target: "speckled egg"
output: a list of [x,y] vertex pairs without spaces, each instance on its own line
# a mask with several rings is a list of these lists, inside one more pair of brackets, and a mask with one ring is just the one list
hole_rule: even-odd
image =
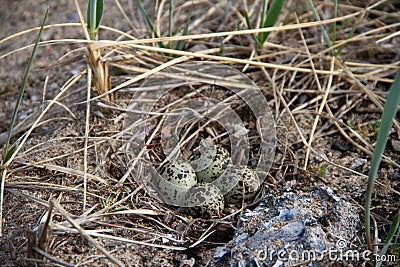
[[232,163],[230,155],[228,151],[222,147],[218,146],[213,146],[208,148],[202,152],[200,157],[192,163],[193,168],[195,169],[198,180],[201,183],[210,183],[216,180],[224,171],[228,165]]
[[[256,173],[252,169],[247,166],[236,166],[229,174],[230,180],[239,180],[236,184],[229,192],[225,194],[225,202],[231,204],[241,203],[243,201],[252,200],[257,193],[260,187],[260,182],[258,177]],[[241,177],[235,177],[239,175]]]
[[219,188],[214,185],[207,183],[202,183],[194,186],[189,189],[185,196],[186,200],[186,206],[189,207],[184,210],[193,216],[198,217],[207,218],[218,217],[224,208],[224,198]]
[[197,184],[197,178],[195,173],[193,169],[190,164],[182,160],[173,160],[163,165],[160,170],[161,177],[158,180],[156,184],[158,190],[161,195],[160,197],[162,198],[169,204],[180,206],[184,205],[185,201],[184,195],[189,189],[191,187]]
[[186,187],[190,187],[196,184],[197,183],[197,179],[196,174],[193,169],[191,165],[189,163],[182,160],[176,160],[168,162],[161,167],[161,175],[168,181],[176,185]]

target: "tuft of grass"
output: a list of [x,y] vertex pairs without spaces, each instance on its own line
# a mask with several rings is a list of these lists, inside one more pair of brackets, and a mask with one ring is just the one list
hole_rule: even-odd
[[[262,3],[261,19],[260,23],[259,28],[266,28],[274,26],[278,18],[282,8],[285,4],[285,0],[273,0],[267,13],[266,11],[267,1],[263,0]],[[258,47],[260,47],[264,44],[270,33],[271,32],[262,32],[258,34],[258,36],[253,34],[252,36],[256,43]],[[247,11],[245,9],[244,15],[247,26],[249,29],[253,29],[250,18]]]
[[[143,17],[146,23],[146,25],[151,32],[154,36],[155,38],[159,38],[159,36],[157,32],[156,32],[152,23],[143,6],[140,1],[141,0],[135,0],[136,6],[137,6],[139,11]],[[165,48],[164,44],[161,42],[159,42],[157,43],[160,48]]]
[[[335,57],[339,55],[345,46],[346,42],[345,42],[337,48],[334,48],[337,40],[337,22],[333,22],[332,26],[330,27],[331,33],[331,37],[329,37],[329,33],[328,32],[323,26],[324,25],[320,25],[320,28],[327,46],[331,48],[331,52]],[[308,3],[313,13],[314,18],[318,21],[322,21],[316,9],[312,0],[308,0]],[[333,18],[337,18],[338,16],[337,12],[338,10],[338,1],[336,0],[334,1],[333,12]],[[347,40],[351,38],[354,34],[356,27],[357,24],[353,24],[347,36],[346,37]]]
[[327,170],[329,166],[329,164],[328,163],[324,163],[320,165],[318,172],[318,174],[323,176],[327,174]]
[[[87,48],[89,55],[87,61],[93,73],[94,79],[94,86],[99,94],[103,95],[109,91],[111,87],[110,82],[110,78],[108,72],[108,68],[107,63],[100,60],[103,53],[103,49],[93,49],[89,44]],[[92,40],[96,40],[98,31],[102,17],[103,11],[103,0],[88,0],[87,23],[87,28],[89,33],[85,32],[86,34],[86,38]],[[106,98],[111,101],[111,95],[107,94]],[[83,26],[83,19],[81,19]]]
[[[118,194],[113,193],[109,193],[105,199],[101,199],[101,204],[103,208],[106,208],[111,206],[115,206],[115,205],[117,202],[118,198]],[[124,204],[126,205],[119,205],[114,208],[111,210],[108,211],[110,212],[115,212],[123,210],[128,210],[129,208],[129,204]]]
[[[146,11],[140,1],[141,0],[134,0],[137,6],[140,13],[144,19],[149,30],[153,34],[155,38],[160,38],[154,27]],[[168,32],[168,37],[171,37],[175,35],[179,32],[178,29],[173,30],[173,20],[174,0],[169,0]],[[163,42],[160,41],[156,44],[161,48],[176,49],[174,50],[182,51],[184,46],[184,40],[179,40],[174,48],[173,44],[173,40],[168,42],[166,47]],[[184,28],[182,32],[182,36],[186,36],[188,33],[188,29],[190,24],[191,18],[191,14],[192,10],[191,9],[185,24]],[[169,58],[173,58],[177,56],[173,54],[165,54]]]
[[[376,144],[371,162],[368,176],[367,189],[365,195],[365,231],[368,248],[372,251],[372,243],[370,225],[371,227],[370,218],[371,214],[370,212],[373,190],[375,181],[381,160],[386,146],[388,135],[393,123],[393,119],[395,116],[397,111],[397,107],[400,102],[400,69],[398,69],[393,83],[390,88],[383,111],[378,132]],[[385,254],[393,237],[398,230],[400,218],[400,211],[398,211],[393,221],[384,246],[380,252],[381,256]],[[380,266],[382,262],[377,262],[375,266]]]

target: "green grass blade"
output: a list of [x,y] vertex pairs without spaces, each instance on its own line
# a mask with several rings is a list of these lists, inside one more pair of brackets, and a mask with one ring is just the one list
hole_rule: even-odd
[[[321,25],[320,26],[321,30],[325,41],[328,47],[332,47],[332,42],[325,28]],[[314,16],[317,21],[321,21],[320,16],[319,16],[317,11],[316,10],[312,0],[308,0],[309,5],[311,8]],[[332,48],[331,52],[334,56],[335,52]]]
[[[242,38],[239,34],[238,37],[239,37],[238,39],[239,45],[242,46],[244,45],[242,39]],[[240,21],[238,21],[236,25],[236,29],[237,31],[241,31]]]
[[[193,7],[193,5],[192,5],[189,11],[189,14],[187,19],[186,24],[182,33],[182,36],[186,36],[188,34],[188,30],[190,25],[192,13]],[[182,50],[184,45],[184,40],[179,40],[181,41],[178,41],[176,48],[176,50]]]
[[[346,40],[350,39],[354,34],[354,31],[355,33],[357,26],[356,28],[356,24],[352,24],[354,25],[352,26],[350,31],[346,37]],[[346,44],[347,43],[343,43],[337,50],[336,55],[339,55],[344,48]]]
[[266,10],[267,4],[266,0],[263,0],[262,3],[261,17],[260,24],[260,28],[264,27],[263,26],[266,14]]
[[[335,21],[332,26],[332,39],[333,45],[335,45],[337,36],[337,24]],[[333,17],[336,18],[337,18],[337,7],[338,5],[337,0],[335,0],[334,3],[334,12]]]
[[26,70],[24,75],[23,82],[20,89],[15,107],[13,113],[10,125],[6,142],[3,153],[3,164],[7,162],[15,151],[15,144],[10,147],[10,142],[12,134],[12,132],[17,116],[17,115],[22,99],[28,80],[28,79],[31,69],[37,50],[41,37],[43,31],[44,25],[47,19],[48,13],[48,8],[47,8],[43,19],[41,25],[36,41],[29,60]]
[[223,37],[220,37],[219,40],[220,46],[220,50],[217,54],[221,56],[225,55],[224,54],[224,50],[225,52],[224,48],[224,44],[223,39],[224,41]]
[[[170,0],[169,3],[169,26],[168,24],[169,30],[169,37],[173,36],[173,10],[174,0]],[[171,49],[172,49],[173,44],[172,41],[169,41],[168,44],[168,48]]]
[[[248,29],[253,29],[249,16],[247,10],[245,10],[243,16],[244,14],[245,19]],[[258,46],[261,46],[262,45],[259,39],[256,35],[253,34],[251,35],[255,42],[256,42]]]
[[[266,18],[262,25],[262,28],[266,28],[274,26],[285,3],[285,0],[273,0],[269,9],[267,13]],[[262,45],[266,40],[269,35],[269,32],[263,32],[265,33],[260,33],[259,39]]]
[[[140,1],[141,0],[135,0],[135,2],[139,10],[139,11],[145,20],[147,26],[154,36],[155,38],[159,38],[158,34],[157,33],[154,29],[153,25],[150,20],[150,19],[147,14],[145,10]],[[164,44],[161,42],[159,42],[157,43],[160,48],[165,48]]]
[[375,146],[374,153],[372,158],[368,176],[367,188],[365,198],[365,227],[367,244],[369,249],[372,250],[372,246],[370,230],[370,209],[375,178],[377,174],[380,163],[385,149],[388,136],[390,130],[392,126],[393,120],[397,111],[397,106],[400,101],[400,69],[398,69],[393,83],[391,86],[385,103],[380,126],[378,132],[377,141]]
[[4,162],[5,164],[11,157],[15,152],[17,145],[16,147],[16,143],[12,144],[6,151],[5,149]]
[[[185,25],[183,32],[182,31],[182,36],[186,36],[188,34],[188,30],[190,25],[191,17],[191,11],[192,11],[191,9]],[[182,50],[184,45],[184,40],[179,40],[177,44],[175,49],[178,50]]]
[[[389,231],[384,245],[380,252],[380,258],[382,259],[387,252],[391,244],[391,242],[393,238],[396,234],[399,228],[400,218],[400,212],[398,212],[394,218]],[[376,267],[380,267],[381,266],[383,261],[378,261],[377,260]]]
[[103,12],[103,0],[89,0],[88,5],[87,15],[87,19],[88,29],[91,36],[91,39],[94,40],[98,30],[101,20]]
[[[333,44],[335,44],[337,40],[337,22],[335,22],[333,23],[332,32],[332,36]],[[356,24],[353,24],[350,31],[346,37],[346,40],[350,39],[354,34],[355,31],[357,27],[356,26],[357,22]],[[334,55],[334,56],[338,56],[346,45],[346,43],[343,43],[336,51]],[[335,0],[334,5],[334,18],[337,18],[338,2],[339,1]]]
[[[332,41],[330,38],[328,33],[325,28],[321,25],[320,27],[325,41],[328,47],[333,47],[335,44],[337,40],[337,22],[333,22],[331,29],[332,33]],[[312,1],[313,0],[308,0],[309,5],[311,8],[314,16],[317,21],[321,21],[321,20],[318,14]],[[340,54],[344,47],[345,47],[346,43],[344,43],[335,51],[333,48],[331,51],[332,55],[336,56]],[[356,29],[356,25],[354,24],[353,24],[349,33],[346,37],[346,40],[350,39],[353,36]],[[337,18],[338,5],[338,1],[336,0],[334,2],[333,18]]]

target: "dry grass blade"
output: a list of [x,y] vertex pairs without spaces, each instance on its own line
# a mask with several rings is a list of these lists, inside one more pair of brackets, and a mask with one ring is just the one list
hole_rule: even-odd
[[91,94],[92,74],[91,69],[88,65],[87,70],[87,93],[86,114],[85,127],[84,148],[84,154],[83,171],[84,175],[83,180],[84,189],[83,204],[83,209],[87,208],[86,207],[87,195],[87,189],[88,163],[88,138],[90,125],[90,111],[91,101],[90,103]]
[[156,244],[139,241],[129,239],[125,238],[117,237],[109,235],[98,233],[94,233],[91,235],[104,238],[112,240],[122,241],[123,242],[141,245],[159,248],[166,249],[181,251],[188,249],[185,247],[171,246]]
[[127,45],[152,43],[172,41],[204,39],[227,36],[256,34],[259,33],[277,31],[282,31],[293,30],[301,28],[306,28],[338,22],[358,16],[362,12],[357,12],[352,14],[332,19],[325,20],[320,22],[313,22],[303,23],[296,25],[288,25],[265,28],[245,30],[225,32],[212,33],[208,34],[194,35],[179,36],[144,39],[128,41],[121,41],[117,42],[111,41],[98,42],[93,45],[92,49],[98,49],[105,48],[111,46],[122,46]]
[[[44,165],[37,164],[33,164],[31,165],[40,168],[44,168],[50,170],[59,172],[75,176],[81,177],[85,177],[85,172],[83,171],[78,170],[50,164],[42,164]],[[86,179],[93,179],[105,185],[106,185],[110,184],[102,178],[98,176],[88,173],[86,173]]]
[[50,222],[52,217],[52,213],[53,207],[52,203],[50,202],[48,209],[43,218],[45,221],[41,223],[38,232],[38,237],[39,235],[38,242],[38,248],[42,250],[43,251],[47,251],[48,246],[49,246],[51,235]]
[[65,218],[74,228],[78,230],[78,231],[83,237],[100,251],[113,263],[118,266],[125,266],[120,262],[105,249],[94,239],[88,234],[86,230],[83,229],[78,223],[73,220],[68,212],[64,210],[64,208],[56,201],[51,199],[50,203],[54,206],[57,211],[61,213]]
[[24,135],[24,137],[16,148],[14,154],[12,155],[7,163],[5,163],[4,167],[7,167],[10,162],[15,158],[19,151],[23,146],[32,132],[43,117],[48,111],[57,101],[60,97],[82,77],[82,74],[79,74],[75,76],[68,82],[67,82],[60,92],[58,93],[56,97],[53,98],[42,112],[37,118],[30,128],[29,129]]
[[[314,70],[314,75],[318,90],[325,93],[324,94],[318,110],[318,112],[314,120],[311,130],[308,145],[306,152],[304,164],[304,169],[307,169],[308,162],[309,158],[310,148],[313,141],[315,131],[320,118],[320,114],[321,114],[325,106],[327,106],[327,101],[330,91],[332,83],[332,75],[329,75],[328,79],[328,83],[325,89],[326,90],[322,90],[317,74],[315,73],[315,69],[314,65],[310,59],[312,69]],[[330,70],[333,71],[334,65],[334,60],[332,57]],[[307,44],[305,44],[305,47],[307,47]],[[307,48],[307,52],[309,53],[309,51]],[[302,34],[303,39],[304,41],[304,37]]]
[[[24,132],[25,131],[30,128],[33,123],[37,118],[39,114],[39,112],[34,112],[36,113],[31,114],[28,116],[23,120],[16,125],[14,127],[12,131],[11,136],[14,137],[14,136]],[[0,145],[4,144],[6,142],[8,133],[6,132],[0,134]]]
[[128,210],[120,211],[109,213],[106,215],[117,214],[127,214],[144,215],[151,215],[156,216],[165,214],[164,213],[159,211],[147,209],[138,209],[134,210]]
[[190,245],[189,248],[193,248],[200,244],[201,243],[205,240],[211,235],[215,232],[215,230],[211,230],[215,225],[216,224],[211,224],[208,228],[197,241]]
[[32,65],[36,55],[38,47],[42,34],[43,30],[48,14],[48,8],[47,8],[44,15],[36,40],[27,65],[22,83],[15,103],[14,110],[12,115],[7,137],[5,144],[2,150],[2,155],[0,165],[0,169],[2,174],[0,184],[0,237],[2,237],[3,214],[4,196],[5,182],[7,170],[8,165],[12,162],[13,158],[17,152],[17,143],[10,144],[13,131],[14,125],[16,121],[18,112],[19,111],[22,100],[28,81]]
[[36,247],[34,248],[33,248],[35,252],[52,261],[50,263],[44,260],[37,260],[31,259],[31,261],[40,264],[49,264],[53,266],[59,266],[72,267],[76,265],[69,264],[50,255],[44,251]]

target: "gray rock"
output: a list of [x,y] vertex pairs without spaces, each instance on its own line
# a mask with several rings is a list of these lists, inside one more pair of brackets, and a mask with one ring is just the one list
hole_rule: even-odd
[[[301,266],[320,266],[332,261],[332,253],[338,253],[355,249],[350,246],[350,242],[356,238],[361,223],[356,208],[349,203],[334,195],[331,189],[322,185],[311,192],[298,195],[289,192],[277,197],[269,196],[253,211],[247,210],[239,220],[237,233],[233,239],[223,247],[219,247],[215,256],[215,265],[242,266],[285,266],[301,263]],[[343,259],[349,262],[357,259]]]

